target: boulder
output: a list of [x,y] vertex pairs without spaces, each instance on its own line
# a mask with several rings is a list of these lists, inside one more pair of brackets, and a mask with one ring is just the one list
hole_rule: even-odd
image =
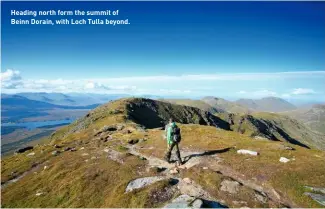
[[[176,198],[170,203],[169,203],[162,208],[190,208],[195,199],[195,197],[192,197],[188,195],[184,194],[182,195],[181,195]],[[197,202],[196,205],[198,204]]]
[[240,185],[239,182],[235,181],[225,180],[221,182],[221,191],[224,191],[232,194],[236,194],[239,190]]
[[236,152],[239,154],[247,154],[251,155],[256,156],[259,154],[258,152],[249,150],[241,149]]
[[21,148],[16,151],[16,153],[22,153],[27,151],[33,149],[33,146],[26,146],[28,147]]
[[164,177],[159,176],[156,176],[152,177],[148,177],[140,178],[130,181],[127,186],[125,192],[129,192],[134,190],[135,189],[139,189],[145,187],[154,183],[162,180],[166,178]]

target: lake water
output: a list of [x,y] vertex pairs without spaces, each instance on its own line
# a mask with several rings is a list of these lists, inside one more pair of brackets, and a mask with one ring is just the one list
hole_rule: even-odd
[[69,124],[75,120],[73,119],[68,119],[64,120],[60,120],[44,121],[31,122],[15,123],[2,123],[1,126],[4,127],[11,127],[9,126],[17,127],[17,126],[26,128],[30,130],[44,126],[52,126],[62,124]]

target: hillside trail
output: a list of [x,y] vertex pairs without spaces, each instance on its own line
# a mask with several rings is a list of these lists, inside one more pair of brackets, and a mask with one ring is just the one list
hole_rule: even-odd
[[[187,148],[183,148],[181,151],[181,155],[183,159],[184,165],[178,166],[175,164],[166,162],[166,161],[156,157],[152,156],[148,156],[138,151],[142,149],[134,145],[128,145],[129,153],[133,155],[138,156],[147,160],[150,167],[155,167],[166,168],[161,174],[171,178],[174,176],[171,172],[175,170],[185,169],[189,169],[197,165],[201,165],[204,166],[204,169],[208,169],[231,179],[236,182],[240,183],[242,185],[255,191],[265,197],[266,197],[274,202],[281,204],[287,207],[298,207],[295,203],[290,200],[286,198],[281,196],[274,188],[269,185],[262,184],[253,179],[248,179],[242,174],[234,170],[230,166],[220,165],[223,159],[218,156],[218,153],[226,152],[232,148],[226,148],[221,150],[205,151],[201,152],[193,151]],[[218,201],[206,192],[202,192],[205,193],[204,197],[209,200]],[[203,188],[192,181],[192,190],[196,190],[199,188]]]
[[[156,180],[167,179],[177,180],[177,187],[181,194],[192,197],[199,198],[211,207],[226,207],[225,201],[219,199],[203,189],[203,187],[191,179],[178,177],[178,171],[192,168],[195,166],[203,167],[203,169],[212,171],[217,173],[236,183],[248,188],[254,191],[262,197],[287,207],[297,207],[297,205],[288,199],[283,197],[272,187],[268,185],[262,184],[253,179],[247,179],[244,174],[239,173],[228,166],[222,164],[223,159],[218,154],[229,151],[232,148],[224,148],[226,149],[198,152],[185,147],[181,148],[181,154],[184,164],[180,166],[176,166],[176,164],[166,162],[166,161],[154,156],[141,153],[141,150],[148,149],[147,148],[140,147],[136,145],[127,145],[124,147],[128,148],[128,153],[146,160],[147,162],[147,168],[160,168],[161,172],[160,172],[154,176],[135,179],[133,181],[139,180],[144,186],[147,185],[146,178],[159,178]],[[106,147],[103,151],[106,153],[106,157],[121,164],[124,164],[123,157],[123,153]],[[19,179],[36,170],[46,163],[46,162],[40,164],[0,186],[3,188],[11,184],[18,181]],[[161,149],[162,153],[165,150]]]

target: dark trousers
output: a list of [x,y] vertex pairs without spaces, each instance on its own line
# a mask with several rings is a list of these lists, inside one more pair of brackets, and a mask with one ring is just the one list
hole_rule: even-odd
[[170,162],[170,158],[173,150],[174,148],[176,149],[176,153],[178,160],[179,163],[183,163],[182,162],[179,149],[178,143],[174,142],[171,144],[169,144],[164,158],[167,162]]

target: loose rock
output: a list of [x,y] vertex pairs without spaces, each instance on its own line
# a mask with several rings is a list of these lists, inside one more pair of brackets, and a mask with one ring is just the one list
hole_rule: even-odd
[[27,154],[27,156],[34,156],[35,154],[35,152],[30,152],[32,153]]
[[251,155],[256,156],[259,154],[258,152],[249,150],[241,149],[242,150],[238,150],[237,153],[240,154],[247,154]]
[[43,192],[38,192],[37,191],[36,196],[39,196],[43,194]]
[[284,157],[281,157],[279,160],[280,162],[285,163],[289,162],[291,160]]

